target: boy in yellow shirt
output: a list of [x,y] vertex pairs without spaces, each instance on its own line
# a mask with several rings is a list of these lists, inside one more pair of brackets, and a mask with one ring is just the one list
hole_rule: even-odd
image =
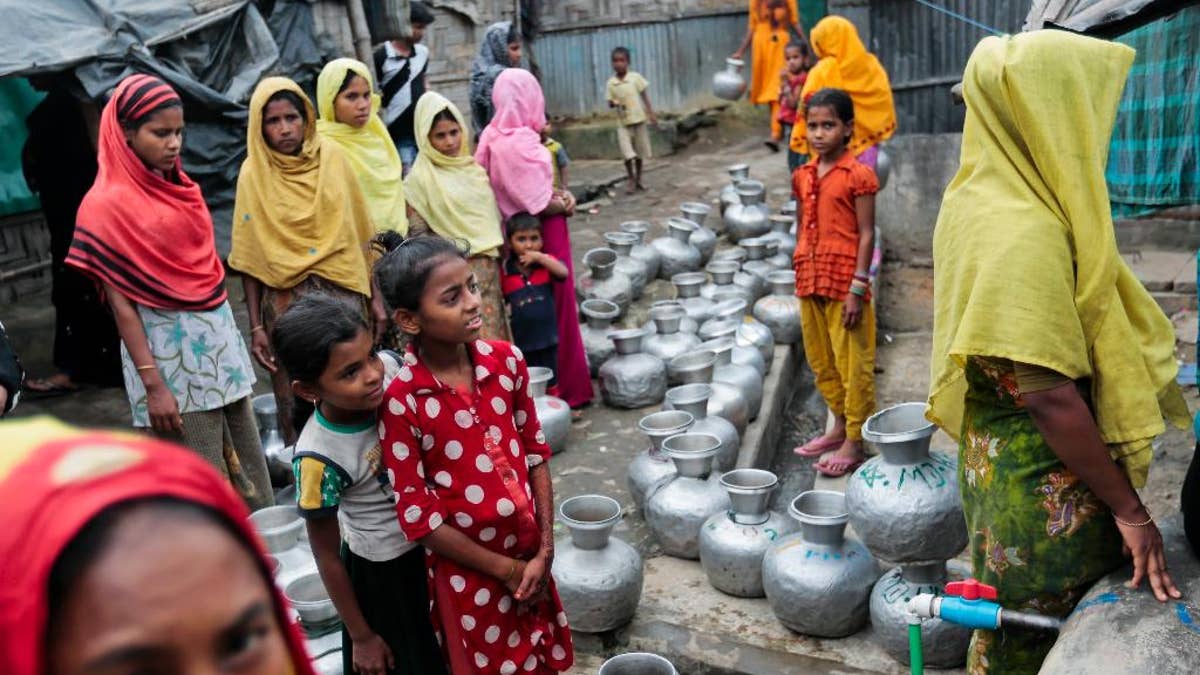
[[657,118],[647,94],[648,83],[641,74],[629,70],[630,52],[626,47],[618,46],[612,50],[611,59],[614,75],[607,82],[606,95],[610,108],[617,108],[620,123],[617,128],[618,143],[626,166],[628,177],[627,193],[646,189],[641,180],[643,161],[652,157],[647,122],[657,125]]

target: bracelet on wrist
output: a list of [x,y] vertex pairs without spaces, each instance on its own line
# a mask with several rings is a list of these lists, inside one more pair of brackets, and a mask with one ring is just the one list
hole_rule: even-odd
[[510,569],[503,579],[504,584],[505,583],[509,582],[512,578],[517,568],[517,561],[514,557]]
[[850,286],[849,293],[856,296],[860,297],[864,297],[866,293],[867,289],[861,286]]
[[1147,518],[1143,521],[1139,522],[1130,522],[1122,519],[1114,514],[1113,515],[1114,520],[1119,524],[1129,527],[1135,527],[1139,528],[1148,526],[1154,523],[1154,519],[1148,507],[1143,506],[1147,514]]
[[860,273],[856,273],[853,275],[853,279],[861,281],[865,283],[869,283],[870,277],[866,274]]
[[265,332],[265,330],[263,326],[262,325],[258,325],[251,328],[251,334],[257,331],[261,330]]
[[157,368],[156,364],[149,364],[145,365],[136,366],[136,370],[140,372],[143,371],[153,370]]

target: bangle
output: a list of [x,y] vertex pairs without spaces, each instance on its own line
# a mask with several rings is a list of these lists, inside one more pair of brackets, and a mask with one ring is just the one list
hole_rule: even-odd
[[517,561],[514,557],[511,568],[502,581],[507,584],[511,579],[516,570],[517,566]]
[[154,363],[149,365],[144,365],[136,366],[136,370],[140,372],[141,371],[152,370],[158,368]]
[[1113,514],[1113,518],[1118,524],[1130,527],[1145,527],[1154,523],[1153,517],[1148,507],[1144,507],[1147,513],[1147,519],[1138,523],[1129,522],[1122,519]]
[[869,283],[870,278],[867,274],[855,273],[853,275],[853,279],[861,281],[865,283]]
[[865,296],[866,292],[866,288],[862,286],[851,286],[848,293],[861,297]]
[[263,330],[265,331],[264,327],[261,325],[259,325],[251,328],[251,334],[257,331]]

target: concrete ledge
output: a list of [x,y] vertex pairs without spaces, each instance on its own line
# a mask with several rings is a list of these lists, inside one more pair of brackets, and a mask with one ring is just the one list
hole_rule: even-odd
[[782,433],[784,416],[789,402],[798,383],[797,370],[803,362],[803,352],[800,344],[787,345],[776,345],[772,365],[764,380],[763,404],[758,418],[748,426],[743,435],[736,468],[770,468],[775,450]]

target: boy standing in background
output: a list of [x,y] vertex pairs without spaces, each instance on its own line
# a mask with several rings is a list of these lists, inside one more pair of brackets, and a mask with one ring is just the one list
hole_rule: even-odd
[[657,119],[646,91],[648,84],[644,77],[637,72],[629,70],[630,52],[626,47],[618,46],[612,50],[611,59],[614,75],[607,82],[606,95],[610,108],[616,108],[619,116],[617,131],[618,141],[628,174],[627,193],[646,189],[641,180],[643,160],[652,158],[647,122],[657,125]]
[[410,5],[411,38],[390,41],[375,50],[373,57],[377,77],[381,90],[381,108],[383,119],[400,156],[405,176],[410,171],[417,154],[417,146],[414,129],[414,114],[417,101],[426,89],[426,74],[429,63],[429,49],[421,43],[426,29],[435,19],[429,7],[422,2],[415,0]]

